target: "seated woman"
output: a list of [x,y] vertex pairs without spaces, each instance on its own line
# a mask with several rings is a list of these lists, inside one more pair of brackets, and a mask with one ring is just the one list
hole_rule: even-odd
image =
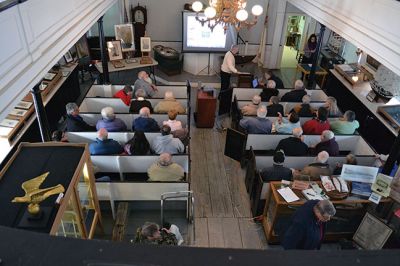
[[178,113],[175,109],[172,109],[168,111],[168,116],[169,120],[167,121],[163,121],[163,125],[166,125],[170,126],[172,132],[183,129],[181,121],[176,120]]
[[172,91],[167,91],[166,90],[164,99],[162,100],[155,106],[154,111],[157,113],[168,113],[169,110],[174,109],[180,114],[184,114],[186,111],[182,104],[175,99]]
[[283,114],[284,112],[283,106],[280,103],[279,105],[279,100],[278,96],[272,96],[269,101],[270,105],[267,106],[268,116],[278,116],[278,112],[279,113]]
[[139,110],[144,107],[150,108],[149,109],[151,114],[152,112],[153,114],[153,108],[151,104],[148,100],[145,99],[146,94],[144,90],[142,89],[137,89],[135,93],[136,99],[132,100],[131,103],[129,111],[129,113],[139,113]]
[[320,135],[325,130],[330,130],[331,128],[329,121],[327,119],[327,112],[326,108],[320,106],[317,112],[317,117],[307,121],[304,123],[303,128],[304,134],[313,135]]
[[341,112],[340,112],[338,107],[337,104],[337,100],[333,97],[329,96],[326,100],[324,106],[327,110],[328,112],[328,117],[337,117],[341,116]]
[[308,95],[304,95],[302,98],[302,104],[299,104],[294,107],[293,110],[294,111],[298,114],[299,117],[313,117],[314,115],[315,110],[312,109],[310,105],[311,99],[312,98]]
[[125,85],[125,87],[117,92],[112,96],[115,98],[120,98],[128,107],[130,104],[133,92],[133,90],[131,86],[129,85]]
[[128,141],[124,146],[124,151],[129,155],[146,155],[150,154],[150,145],[143,131],[136,131],[134,135],[131,140]]
[[293,129],[296,128],[300,127],[300,123],[299,118],[296,112],[292,112],[288,115],[288,119],[282,117],[281,113],[278,113],[279,116],[278,117],[274,123],[275,129],[275,130],[277,133],[286,134],[291,134]]
[[159,225],[155,223],[146,222],[145,224],[137,229],[135,238],[134,242],[142,244],[163,245],[181,245],[184,241],[179,229],[176,225],[172,224],[171,225],[167,224],[164,226],[170,228],[164,228],[160,229]]

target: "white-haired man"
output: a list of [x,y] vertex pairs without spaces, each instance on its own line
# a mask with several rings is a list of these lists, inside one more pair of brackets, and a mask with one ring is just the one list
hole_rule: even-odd
[[166,90],[164,99],[159,102],[154,108],[154,112],[157,113],[167,113],[171,110],[175,110],[179,113],[177,114],[183,114],[186,112],[185,109],[180,102],[175,99],[172,91],[167,91]]
[[272,129],[272,122],[268,119],[266,118],[267,114],[267,109],[265,105],[261,105],[257,110],[257,117],[246,117],[240,120],[239,124],[242,128],[246,130],[248,134],[270,134]]
[[325,151],[320,151],[322,152],[319,152],[314,162],[304,167],[302,171],[301,170],[301,174],[305,175],[309,175],[311,181],[318,181],[320,180],[320,176],[329,176],[332,174],[332,170],[331,170],[329,165],[327,162],[329,158],[329,154]]
[[126,125],[121,119],[117,118],[112,107],[106,107],[101,110],[101,113],[102,119],[98,120],[97,124],[96,125],[96,129],[99,130],[100,128],[104,128],[109,132],[120,132],[127,131],[127,127]]
[[294,85],[294,89],[292,91],[288,92],[282,96],[281,101],[284,102],[302,102],[302,97],[308,93],[305,90],[303,82],[300,80],[296,80]]
[[333,132],[329,130],[324,130],[321,135],[321,141],[316,145],[315,149],[315,153],[318,153],[322,151],[326,151],[331,156],[335,156],[339,155],[339,146],[335,139],[335,136]]
[[302,138],[303,131],[301,127],[297,127],[292,130],[292,136],[281,140],[280,141],[277,146],[275,150],[277,151],[279,150],[283,150],[286,156],[306,156],[308,153],[308,147],[303,141],[303,136]]
[[261,99],[266,102],[269,101],[272,96],[278,96],[279,92],[280,91],[276,89],[276,84],[274,80],[268,80],[266,84],[266,88],[265,86],[260,94]]
[[67,129],[68,132],[78,132],[95,131],[96,129],[95,127],[88,124],[87,124],[79,114],[79,108],[76,104],[76,103],[71,102],[66,105],[66,109],[67,117],[66,119]]
[[261,102],[261,97],[258,95],[254,95],[252,101],[252,103],[246,105],[241,108],[241,111],[243,115],[248,116],[255,116],[257,113],[257,109],[258,109]]
[[135,94],[135,93],[138,89],[142,89],[146,92],[146,96],[144,97],[151,97],[158,91],[156,86],[153,84],[151,79],[146,71],[140,71],[138,74],[138,78],[135,82],[134,85],[134,89],[133,93]]

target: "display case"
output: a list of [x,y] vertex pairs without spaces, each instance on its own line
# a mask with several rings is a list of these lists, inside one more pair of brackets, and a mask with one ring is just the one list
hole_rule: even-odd
[[[89,239],[93,237],[97,225],[103,231],[102,221],[89,152],[86,144],[50,143],[22,143],[10,160],[2,170],[0,174],[0,206],[6,218],[0,220],[0,225],[45,233],[58,236]],[[16,197],[24,198],[28,195],[26,181],[30,182],[35,178],[48,172],[47,177],[37,186],[41,192],[56,187],[63,187],[64,192],[48,196],[40,204],[40,215],[30,213],[27,209],[27,203],[21,202],[11,202]]]

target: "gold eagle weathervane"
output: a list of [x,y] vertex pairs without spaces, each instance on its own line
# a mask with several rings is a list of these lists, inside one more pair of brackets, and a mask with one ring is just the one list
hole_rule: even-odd
[[15,197],[11,202],[24,203],[24,202],[29,203],[28,208],[28,212],[33,215],[40,213],[40,208],[39,204],[47,198],[52,195],[61,193],[65,191],[64,187],[60,184],[49,188],[39,189],[40,186],[44,181],[49,174],[49,172],[47,172],[37,177],[22,183],[22,188],[25,192],[25,195],[22,197]]

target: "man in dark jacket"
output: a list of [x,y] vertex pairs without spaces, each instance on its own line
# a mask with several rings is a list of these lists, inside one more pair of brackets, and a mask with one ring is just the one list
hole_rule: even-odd
[[311,250],[320,249],[322,241],[324,237],[326,229],[326,224],[336,212],[335,208],[329,200],[323,200],[321,201],[315,200],[308,201],[297,210],[293,216],[291,224],[283,237],[282,246],[286,249],[298,249]]
[[132,130],[134,131],[136,130],[146,132],[159,132],[160,128],[158,124],[154,119],[150,117],[150,109],[146,107],[144,107],[140,109],[139,113],[139,117],[135,119],[134,120],[132,124]]
[[288,92],[282,96],[281,101],[282,102],[302,102],[302,97],[308,93],[305,90],[303,82],[300,80],[296,80],[294,85],[294,89],[292,91]]
[[108,139],[108,132],[106,129],[102,128],[98,131],[98,136],[95,141],[90,144],[89,146],[90,154],[93,155],[115,155],[120,154],[124,151],[122,146],[116,141],[112,139]]
[[298,128],[294,128],[292,131],[292,136],[285,139],[282,139],[277,146],[275,150],[283,150],[286,155],[293,156],[306,156],[308,153],[308,146],[303,142],[302,137],[303,132],[301,128],[299,126]]
[[316,145],[314,153],[317,154],[322,151],[326,151],[331,156],[338,156],[339,154],[339,146],[335,139],[334,134],[332,131],[328,130],[324,130],[321,135],[321,142]]
[[87,124],[79,114],[79,109],[77,105],[75,103],[71,102],[66,105],[66,109],[67,117],[66,121],[67,127],[67,131],[70,132],[79,132],[96,131],[96,127]]
[[284,109],[282,105],[280,104],[279,103],[279,97],[277,96],[272,96],[269,101],[270,105],[267,106],[267,110],[268,116],[273,116],[277,117],[278,115],[278,113],[284,114]]
[[276,85],[275,81],[271,80],[268,80],[265,89],[264,87],[261,93],[260,92],[260,96],[263,102],[269,101],[272,96],[278,96],[279,92],[275,87],[276,87]]
[[278,181],[285,180],[291,181],[292,179],[292,173],[291,169],[288,168],[283,166],[284,161],[285,159],[285,155],[283,151],[279,150],[275,152],[273,159],[274,161],[273,166],[262,169],[261,173],[260,174],[264,182]]

